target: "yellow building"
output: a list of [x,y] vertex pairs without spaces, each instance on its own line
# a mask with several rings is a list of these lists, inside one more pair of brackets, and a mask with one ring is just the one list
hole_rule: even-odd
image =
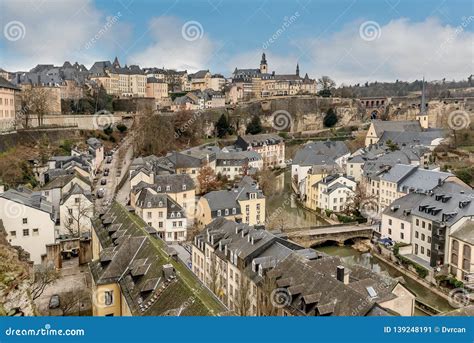
[[231,220],[244,223],[248,225],[264,225],[266,213],[265,210],[265,197],[254,180],[250,176],[245,176],[234,189],[230,190],[213,191],[206,194],[201,197],[197,205],[195,219],[198,226],[202,227],[213,221],[214,219],[222,217]]
[[9,82],[4,78],[0,76],[0,132],[5,131],[10,131],[15,129],[16,111],[16,106],[15,95],[18,93],[19,89]]
[[448,251],[447,255],[449,260],[450,272],[456,278],[472,288],[474,285],[474,220],[468,220],[458,229],[451,233],[449,238]]
[[[200,283],[188,268],[170,257],[170,253],[163,241],[149,235],[157,235],[154,231],[149,229],[142,220],[117,203],[113,203],[109,209],[100,212],[98,218],[94,221],[93,246],[93,260],[89,265],[92,277],[92,311],[94,316],[146,316],[179,315],[187,316],[198,315],[218,315],[225,310],[224,306],[209,294],[207,289],[202,288]],[[206,299],[205,303],[200,299]]]

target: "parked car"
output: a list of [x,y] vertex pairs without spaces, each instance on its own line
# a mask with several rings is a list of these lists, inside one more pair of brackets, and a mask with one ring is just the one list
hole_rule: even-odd
[[101,181],[101,185],[106,185],[107,181],[106,179],[102,179]]
[[54,309],[59,308],[60,304],[60,299],[59,295],[55,294],[51,296],[49,303],[49,309]]
[[103,198],[105,194],[105,192],[104,188],[100,188],[97,192],[97,197],[99,198]]

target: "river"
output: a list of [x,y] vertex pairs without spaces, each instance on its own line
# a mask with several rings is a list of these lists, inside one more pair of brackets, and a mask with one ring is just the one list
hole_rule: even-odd
[[291,224],[291,227],[295,228],[315,226],[323,225],[327,225],[327,223],[324,219],[305,209],[297,203],[295,194],[292,192],[291,185],[291,171],[289,170],[276,176],[276,180],[273,194],[267,196],[266,203],[266,208],[267,218],[271,217],[274,219],[283,221],[287,224]]
[[[285,226],[289,225],[293,228],[326,225],[328,224],[324,219],[298,205],[291,188],[291,171],[287,170],[277,176],[274,194],[267,198],[267,218],[273,214],[278,214],[273,216],[284,221]],[[452,309],[447,300],[433,293],[413,280],[405,276],[395,269],[375,258],[369,253],[361,253],[349,246],[321,246],[316,249],[330,255],[342,257],[349,264],[357,264],[368,268],[378,273],[387,273],[393,277],[398,277],[403,276],[406,287],[416,294],[417,298],[426,303],[442,311],[447,311]],[[425,315],[424,313],[416,309],[414,315]]]

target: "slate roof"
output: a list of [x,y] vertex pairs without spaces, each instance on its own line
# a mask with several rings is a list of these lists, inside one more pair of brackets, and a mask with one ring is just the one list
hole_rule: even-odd
[[460,228],[455,231],[451,233],[451,238],[455,238],[468,243],[472,245],[474,245],[474,221],[470,220],[464,223]]
[[350,152],[345,143],[341,141],[331,141],[322,141],[312,142],[307,144],[301,149],[297,151],[293,160],[293,164],[300,165],[312,165],[325,163],[334,160],[350,153]]
[[399,191],[406,192],[411,189],[422,191],[429,191],[436,187],[440,181],[443,181],[447,178],[454,175],[450,173],[423,169],[417,166],[400,164],[396,164],[389,170],[381,175],[380,180],[395,183],[397,183]]
[[419,121],[392,121],[372,120],[376,134],[379,138],[385,131],[404,132],[421,132],[422,130],[421,126]]
[[0,76],[0,88],[4,88],[16,90],[18,90],[20,89],[8,81],[4,78]]
[[90,181],[86,179],[80,175],[76,173],[70,173],[72,174],[61,175],[55,178],[40,189],[45,190],[49,190],[57,188],[62,188],[75,178],[77,178],[89,185],[90,185]]
[[272,134],[259,134],[255,135],[251,135],[239,136],[234,144],[244,150],[246,150],[250,146],[263,146],[264,144],[269,145],[279,144],[279,143],[283,142],[283,138],[279,137],[278,135]]
[[411,222],[411,217],[412,209],[417,207],[425,197],[425,194],[421,193],[410,193],[394,201],[393,201],[390,206],[387,206],[383,212],[383,214],[402,220]]
[[82,194],[92,203],[93,201],[91,192],[87,190],[85,190],[80,186],[78,184],[74,184],[68,192],[63,195],[61,200],[61,204],[65,202],[72,195]]
[[[285,308],[295,315],[360,316],[369,315],[371,310],[379,303],[395,298],[391,292],[398,282],[392,278],[376,273],[357,265],[346,266],[341,258],[327,256],[311,260],[306,259],[294,253],[276,265],[275,269],[269,272],[268,276],[276,281],[278,286],[278,280],[288,280],[280,286],[286,289],[290,297],[290,304]],[[345,270],[349,272],[349,284],[337,280],[336,271],[338,266],[344,266]],[[371,287],[376,290],[377,298],[371,298],[368,293],[367,287]]]
[[41,192],[35,192],[25,188],[19,188],[18,190],[10,189],[1,194],[0,193],[0,197],[30,207],[46,212],[52,215],[52,204],[47,201],[45,197],[41,195]]
[[[175,261],[170,261],[164,249],[166,245],[161,241],[148,235],[144,229],[146,225],[141,219],[130,213],[120,205],[114,202],[110,208],[100,217],[94,218],[94,228],[102,248],[99,259],[93,261],[89,264],[92,276],[95,284],[103,284],[116,283],[120,285],[121,292],[134,316],[153,315],[166,315],[170,311],[179,310],[176,312],[183,316],[198,315],[216,315],[226,310],[223,305],[211,296],[206,289],[202,290],[197,294],[194,288],[199,286],[199,282],[186,267]],[[110,234],[108,228],[117,224],[121,224],[121,229]],[[206,299],[206,304],[201,300]],[[117,238],[112,238],[115,234]]]
[[428,130],[430,131],[416,132],[409,132],[401,131],[403,132],[389,131],[384,131],[378,142],[379,143],[384,143],[389,140],[398,145],[399,147],[404,146],[416,144],[426,146],[431,146],[435,140],[444,138],[447,134],[441,130]]
[[248,160],[246,156],[240,152],[231,152],[227,153],[219,152],[216,156],[216,166],[241,166],[248,162]]

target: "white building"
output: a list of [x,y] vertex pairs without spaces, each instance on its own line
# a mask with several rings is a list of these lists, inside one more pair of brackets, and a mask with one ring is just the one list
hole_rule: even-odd
[[318,203],[317,207],[324,210],[330,210],[336,212],[341,212],[345,210],[352,197],[354,196],[356,187],[357,184],[353,178],[345,175],[331,175],[324,178],[312,187],[317,187]]
[[136,213],[150,226],[156,229],[160,237],[167,242],[172,242],[185,241],[187,236],[187,220],[184,209],[175,201],[165,194],[159,194],[151,188],[145,188],[140,193],[136,202]]
[[40,264],[43,258],[46,254],[46,245],[55,243],[55,235],[51,204],[38,192],[34,192],[25,189],[19,190],[10,189],[0,195],[0,218],[7,234],[7,238],[10,244],[14,246],[19,246],[29,253],[31,261],[35,264]]
[[60,230],[56,235],[64,235],[70,237],[90,237],[92,229],[93,208],[93,203],[90,191],[87,191],[77,184],[74,184],[70,190],[62,197],[60,207]]

